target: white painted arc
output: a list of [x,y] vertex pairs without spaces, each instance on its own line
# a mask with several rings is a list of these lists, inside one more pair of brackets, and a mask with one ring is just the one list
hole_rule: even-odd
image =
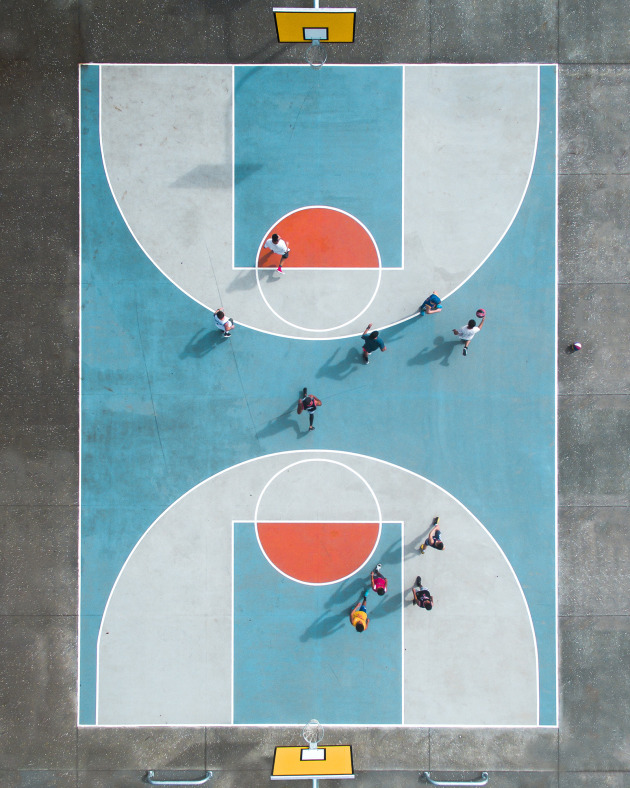
[[[101,118],[103,159],[113,195],[126,223],[141,249],[172,283],[208,309],[226,306],[240,324],[272,334],[307,339],[333,339],[360,334],[363,314],[340,315],[335,328],[289,325],[268,307],[257,288],[257,269],[233,269],[233,67],[105,66],[101,68]],[[403,239],[393,240],[404,244],[404,270],[382,269],[381,283],[370,305],[370,321],[381,328],[413,317],[419,304],[434,288],[444,297],[461,286],[494,250],[514,220],[529,183],[536,146],[538,123],[538,66],[404,66]],[[281,284],[290,300],[307,303],[310,288],[307,280],[287,276]],[[357,271],[338,271],[349,291],[358,286]],[[313,277],[327,277],[327,271],[312,272]],[[183,116],[191,122],[178,123]]]
[[[369,564],[380,540],[382,529],[382,516],[378,499],[368,482],[348,464],[327,458],[317,458],[305,460],[298,460],[287,465],[271,477],[259,495],[254,514],[256,524],[266,521],[315,522],[342,522],[350,513],[354,513],[354,520],[346,518],[345,522],[378,522],[378,534],[372,550],[360,566],[348,575],[326,583],[315,583],[297,579],[287,574],[275,565],[266,552],[256,527],[256,536],[261,552],[276,571],[294,582],[312,586],[333,585],[347,579]],[[349,472],[344,477],[361,483],[359,489],[353,489],[351,483],[340,482],[339,469]],[[344,491],[343,500],[335,496],[326,497],[330,490],[336,484],[340,484]],[[327,475],[321,471],[326,467],[333,471]],[[260,515],[264,499],[264,516]],[[313,477],[317,477],[317,483],[311,484]],[[315,466],[320,473],[312,471]],[[341,510],[342,516],[336,516]]]
[[[431,591],[439,602],[429,617],[419,620],[420,611],[406,603],[403,610],[405,652],[404,703],[406,725],[536,725],[538,721],[538,659],[532,623],[522,589],[506,557],[488,531],[450,494],[418,475],[382,461],[352,453],[304,451],[271,455],[241,463],[199,484],[168,508],[140,539],[121,570],[107,604],[98,641],[98,725],[230,724],[232,720],[232,685],[219,677],[232,676],[232,521],[253,521],[256,512],[253,505],[270,479],[293,464],[311,459],[342,463],[365,479],[378,499],[384,520],[404,522],[405,554],[428,527],[431,515],[438,511],[447,530],[448,549],[438,556],[440,571],[434,574]],[[416,670],[419,652],[422,664],[439,664],[450,680],[429,687],[424,672]],[[405,560],[403,586],[407,595],[417,572],[416,562]],[[486,669],[470,681],[459,682],[482,653]],[[197,643],[182,656],[181,643]],[[481,590],[471,599],[470,588]],[[422,635],[428,625],[433,636]]]

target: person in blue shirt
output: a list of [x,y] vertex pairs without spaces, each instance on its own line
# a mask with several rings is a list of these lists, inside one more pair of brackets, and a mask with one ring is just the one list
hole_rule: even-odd
[[442,302],[435,290],[429,297],[428,296],[419,308],[421,318],[425,314],[434,314],[440,312],[442,309]]
[[368,332],[372,327],[372,322],[366,328],[361,338],[364,340],[363,349],[363,356],[365,364],[369,364],[369,354],[378,349],[380,349],[382,353],[387,349],[382,339],[379,338],[379,331],[372,331],[369,335]]

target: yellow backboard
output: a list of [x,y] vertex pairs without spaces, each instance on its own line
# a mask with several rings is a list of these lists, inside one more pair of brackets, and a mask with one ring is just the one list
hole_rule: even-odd
[[342,779],[354,779],[354,775],[351,745],[332,745],[330,746],[321,746],[316,749],[301,746],[281,747],[276,747],[271,778],[272,780],[333,778]]
[[349,43],[354,41],[356,8],[325,8],[321,9],[273,8],[278,38],[278,43],[309,43],[314,40],[330,43]]

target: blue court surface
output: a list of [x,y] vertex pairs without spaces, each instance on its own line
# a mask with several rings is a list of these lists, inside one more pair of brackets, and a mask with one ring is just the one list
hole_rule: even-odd
[[[80,724],[302,724],[312,717],[338,725],[557,725],[556,484],[556,67],[335,67],[232,66],[182,67],[84,66],[81,75],[81,275]],[[357,219],[370,233],[381,255],[379,271],[298,271],[299,239],[293,239],[284,277],[254,269],[257,252],[273,224],[303,206],[331,206]],[[257,522],[377,522],[381,529],[369,557],[332,582],[310,583],[279,570],[261,550]],[[378,560],[387,572],[388,594],[368,597],[369,628],[358,635],[347,620]],[[488,315],[466,358],[452,330],[466,323],[481,306]],[[311,432],[295,405],[304,385],[322,400]],[[412,607],[409,589],[420,573],[436,599],[431,613]],[[388,349],[363,363],[360,336],[371,321]],[[446,549],[421,556],[417,549],[438,514]],[[222,305],[237,322],[230,340],[215,329],[212,311]],[[442,314],[418,317],[417,306],[436,288],[444,300]],[[443,678],[439,693],[416,668]]]

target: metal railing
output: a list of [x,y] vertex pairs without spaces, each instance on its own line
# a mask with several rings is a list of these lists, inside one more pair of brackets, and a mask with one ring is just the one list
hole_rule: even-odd
[[448,787],[455,786],[459,787],[460,786],[484,786],[488,784],[488,772],[482,772],[479,779],[471,781],[440,781],[432,779],[429,772],[425,771],[423,775],[427,782],[434,786]]
[[194,780],[185,779],[181,780],[161,780],[155,779],[155,773],[153,770],[149,770],[143,778],[143,781],[151,785],[171,785],[176,786],[187,785],[202,785],[207,783],[211,779],[213,775],[212,771],[206,771],[205,776],[202,778]]

